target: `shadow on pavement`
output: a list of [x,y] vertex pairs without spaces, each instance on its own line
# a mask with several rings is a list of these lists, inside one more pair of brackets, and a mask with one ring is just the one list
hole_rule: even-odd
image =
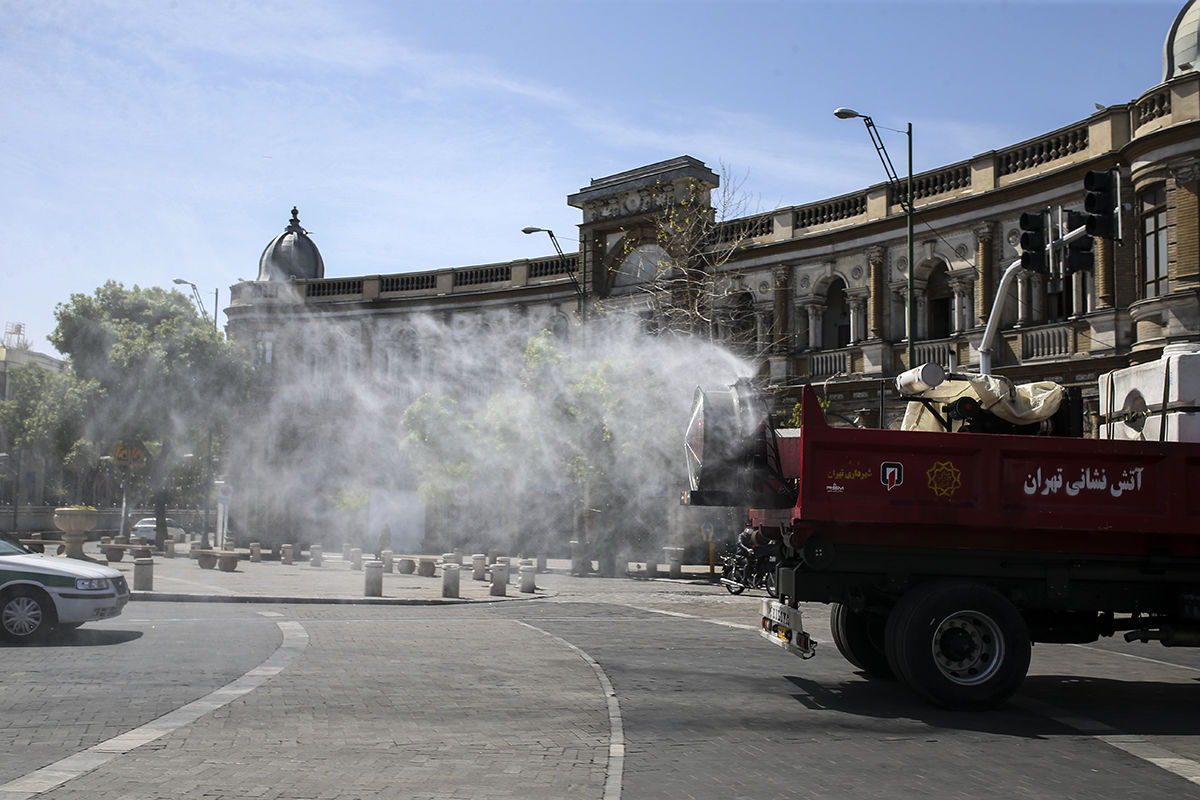
[[0,648],[61,647],[88,647],[118,645],[139,639],[143,636],[143,631],[98,630],[82,629],[57,632],[41,640],[22,642],[13,642],[0,639]]

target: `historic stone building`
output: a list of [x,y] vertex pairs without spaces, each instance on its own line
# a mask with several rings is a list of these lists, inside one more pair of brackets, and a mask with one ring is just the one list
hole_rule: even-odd
[[[834,410],[872,425],[893,422],[899,411],[889,380],[906,368],[909,335],[917,363],[933,362],[962,371],[977,370],[985,326],[996,302],[1005,303],[991,361],[993,371],[1016,380],[1049,379],[1081,387],[1094,402],[1098,375],[1158,356],[1166,344],[1200,340],[1200,45],[1200,6],[1189,0],[1168,33],[1163,55],[1163,81],[1127,103],[1109,106],[1074,124],[914,176],[914,331],[906,330],[908,283],[906,213],[893,183],[877,185],[716,225],[711,243],[737,242],[720,266],[724,302],[737,304],[750,322],[715,326],[720,335],[749,337],[747,353],[759,359],[762,376],[786,398],[790,387],[821,382]],[[300,343],[281,339],[284,326],[315,319],[341,326],[371,351],[377,363],[407,359],[404,321],[414,315],[477,316],[507,309],[563,336],[573,335],[573,321],[584,302],[607,313],[635,311],[653,328],[653,308],[643,290],[672,260],[654,234],[655,221],[682,197],[707,199],[720,180],[702,161],[684,156],[592,181],[566,200],[582,212],[577,249],[562,256],[393,275],[325,277],[322,259],[296,218],[264,252],[258,279],[232,286],[227,330],[267,362]],[[1119,169],[1123,206],[1120,242],[1094,240],[1094,269],[1067,276],[1023,272],[1005,297],[996,297],[1001,275],[1020,254],[1018,220],[1023,212],[1049,208],[1082,211],[1086,172]]]

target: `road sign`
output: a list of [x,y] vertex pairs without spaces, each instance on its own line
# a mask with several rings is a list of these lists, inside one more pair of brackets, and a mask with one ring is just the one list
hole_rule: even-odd
[[113,460],[117,465],[129,467],[144,467],[147,462],[147,453],[143,445],[138,442],[119,442],[114,445],[113,452]]

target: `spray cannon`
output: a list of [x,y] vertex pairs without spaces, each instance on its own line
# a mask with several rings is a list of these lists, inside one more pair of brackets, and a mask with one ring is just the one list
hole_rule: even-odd
[[775,430],[762,395],[747,379],[741,379],[726,390],[696,389],[690,421],[685,435],[684,448],[688,471],[689,490],[683,493],[682,504],[698,506],[746,506],[758,508],[789,508],[795,504],[796,494],[782,476]]

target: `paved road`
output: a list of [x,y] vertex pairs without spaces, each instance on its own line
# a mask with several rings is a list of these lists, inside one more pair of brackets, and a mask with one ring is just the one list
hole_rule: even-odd
[[[985,714],[959,714],[929,709],[892,683],[865,680],[835,653],[822,607],[812,609],[812,630],[825,643],[817,657],[804,662],[759,640],[752,630],[758,596],[731,597],[719,588],[697,583],[543,576],[536,597],[447,605],[366,605],[289,603],[133,602],[119,619],[87,625],[70,638],[38,647],[0,647],[7,678],[0,702],[0,798],[376,798],[627,798],[904,797],[995,798],[1200,797],[1200,738],[1193,710],[1200,670],[1195,653],[1150,646],[1038,646],[1029,679],[1013,706]],[[185,562],[159,568],[193,582],[258,579],[265,592],[275,565],[246,565],[241,576],[210,576]]]

